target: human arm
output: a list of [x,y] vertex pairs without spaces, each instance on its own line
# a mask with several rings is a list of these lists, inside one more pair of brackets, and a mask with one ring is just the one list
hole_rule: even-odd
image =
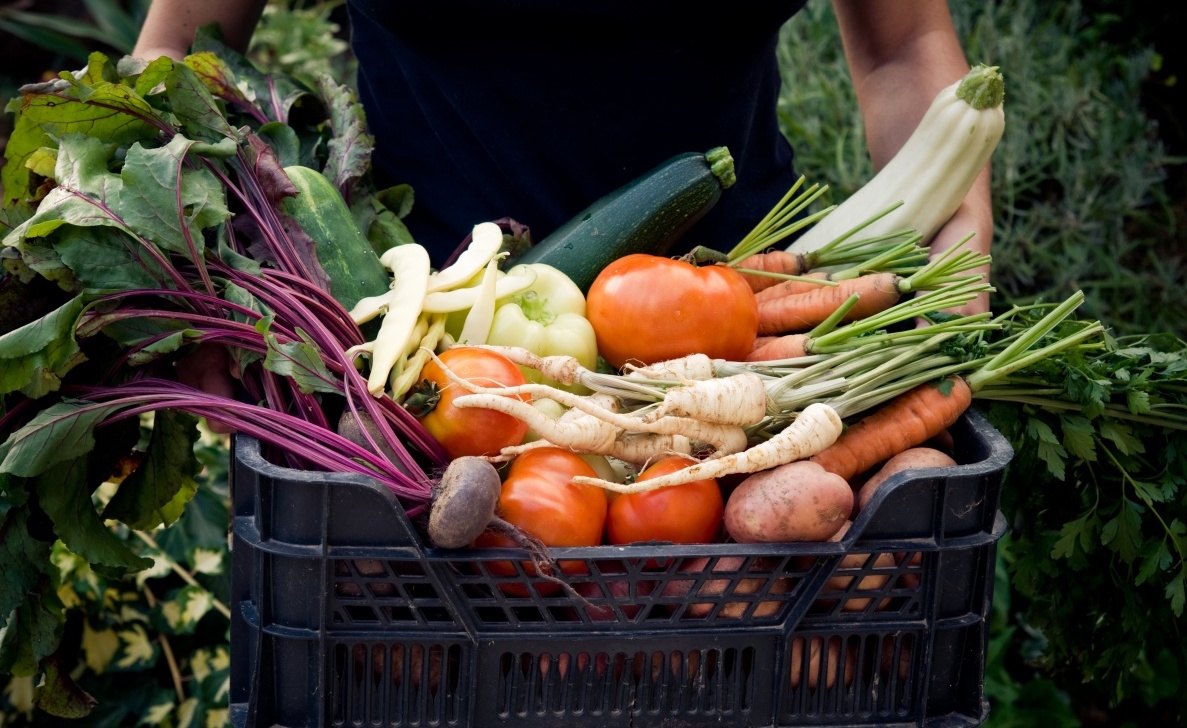
[[[875,169],[881,169],[904,144],[940,90],[960,79],[970,69],[944,0],[832,0],[865,129],[867,144]],[[930,243],[934,255],[973,235],[967,247],[988,254],[993,232],[989,165],[979,174],[962,204]],[[961,313],[976,313],[989,310],[988,294],[982,294],[961,309]]]
[[164,55],[176,59],[184,57],[192,43],[198,27],[211,23],[218,23],[228,45],[242,52],[246,49],[267,0],[205,0],[199,3],[191,0],[153,0],[150,6],[132,55],[138,58],[152,60]]

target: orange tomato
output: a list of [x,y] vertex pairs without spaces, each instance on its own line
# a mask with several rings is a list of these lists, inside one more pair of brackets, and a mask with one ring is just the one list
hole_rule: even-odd
[[[722,525],[724,505],[721,490],[716,480],[711,478],[649,491],[619,495],[611,502],[606,519],[606,543],[617,544],[651,541],[664,541],[676,543],[710,543],[716,541]],[[683,456],[674,456],[660,460],[640,473],[637,483],[681,469],[697,461]]]
[[[524,452],[513,461],[502,487],[498,509],[501,518],[537,538],[546,546],[555,547],[595,546],[601,543],[607,509],[607,500],[603,489],[593,486],[572,484],[570,480],[577,475],[598,477],[592,467],[577,454],[560,448],[543,447]],[[480,547],[517,547],[509,537],[488,531],[475,540],[474,545]],[[515,573],[514,565],[504,562],[492,562],[488,567],[493,574],[510,575]],[[584,562],[568,561],[559,565],[567,573],[581,573],[585,571]],[[504,584],[504,591],[510,594],[526,595],[526,589],[516,584]],[[542,593],[556,592],[558,585],[542,582],[535,587]],[[535,574],[534,566],[525,563],[524,567],[528,574]]]
[[758,309],[753,292],[741,274],[723,264],[696,266],[686,261],[647,254],[633,254],[622,257],[604,268],[592,284],[587,296],[587,316],[595,331],[599,353],[612,366],[621,367],[629,361],[647,364],[697,353],[728,360],[742,361],[749,352],[757,335]]
[[[441,367],[434,361],[430,361],[422,369],[421,378],[437,386],[441,397],[430,411],[419,418],[424,427],[441,445],[450,458],[498,454],[502,448],[521,444],[527,432],[528,425],[515,417],[483,408],[460,408],[453,406],[453,400],[470,392],[448,379]],[[494,351],[473,347],[459,347],[446,350],[439,357],[446,367],[457,376],[483,386],[518,386],[527,383],[523,373],[512,361]],[[517,397],[525,402],[531,399],[525,395]]]

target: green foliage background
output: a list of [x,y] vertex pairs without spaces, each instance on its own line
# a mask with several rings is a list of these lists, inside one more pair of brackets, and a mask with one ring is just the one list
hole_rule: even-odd
[[[1021,0],[988,3],[952,0],[953,12],[970,61],[1001,66],[1007,85],[1007,131],[994,157],[994,309],[1038,299],[1061,299],[1077,288],[1086,292],[1085,315],[1099,318],[1120,334],[1187,333],[1184,281],[1184,135],[1174,111],[1180,62],[1162,39],[1183,12],[1104,0],[1053,4]],[[1118,454],[1124,478],[1075,453],[1059,419],[1032,412],[998,422],[1019,448],[1002,503],[1013,529],[1001,545],[986,688],[993,704],[989,726],[1181,726],[1187,685],[1187,641],[1183,633],[1182,606],[1174,610],[1173,563],[1162,567],[1160,544],[1172,560],[1187,506],[1183,460],[1187,444],[1175,438],[1151,440]],[[61,573],[48,608],[67,614],[63,643],[74,646],[75,662],[61,666],[101,702],[78,726],[217,726],[226,721],[227,649],[226,454],[219,439],[208,437],[200,445],[208,468],[196,478],[197,497],[180,522],[154,534],[120,531],[116,535],[155,566],[133,577],[96,573],[58,543],[53,552]],[[861,125],[828,4],[816,1],[786,26],[781,60],[787,79],[781,101],[781,123],[797,150],[797,166],[811,181],[828,184],[835,199],[842,199],[871,177]],[[6,68],[0,86],[4,97],[48,70],[81,66],[89,49],[128,49],[127,22],[138,23],[146,3],[90,0],[87,11],[109,19],[84,31],[47,11],[40,20],[0,8],[0,35],[45,46],[44,67]],[[323,69],[348,82],[354,71],[338,19],[340,2],[271,6],[255,39],[252,55],[262,63],[308,79]],[[0,726],[55,724],[34,706],[31,679],[16,677],[0,692]],[[1044,449],[1034,445],[1040,426],[1051,433]],[[1142,500],[1150,491],[1166,497]]]
[[[1181,338],[1187,330],[1187,299],[1184,295],[1184,133],[1172,109],[1182,100],[1175,71],[1183,69],[1181,45],[1167,30],[1182,26],[1183,10],[1109,2],[1038,3],[1031,0],[949,3],[970,62],[1000,66],[1006,82],[1006,131],[993,158],[995,312],[1037,300],[1060,300],[1078,288],[1086,292],[1083,314],[1103,321],[1117,336],[1169,332]],[[1013,529],[1001,544],[986,689],[993,703],[988,726],[1179,726],[1187,719],[1187,642],[1182,601],[1187,499],[1184,437],[1149,429],[1117,434],[1116,442],[1077,441],[1075,423],[1033,407],[987,407],[991,419],[1013,442],[1018,453],[1006,474],[1003,508]],[[872,176],[861,123],[828,4],[815,3],[789,23],[782,46],[785,79],[780,122],[797,149],[797,168],[811,180],[828,184],[835,201],[842,200]],[[1090,373],[1083,379],[1086,392],[1094,386]]]

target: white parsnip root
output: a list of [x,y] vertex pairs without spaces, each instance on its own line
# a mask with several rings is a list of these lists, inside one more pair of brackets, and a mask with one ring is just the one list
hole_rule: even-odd
[[716,377],[716,367],[713,359],[704,354],[696,353],[684,357],[655,363],[645,367],[641,367],[628,363],[623,368],[626,377],[665,381],[708,380]]
[[[498,394],[471,394],[457,397],[451,402],[456,408],[480,407],[512,416],[524,422],[545,441],[559,447],[585,453],[611,456],[635,464],[641,464],[669,454],[687,454],[691,449],[687,437],[674,433],[628,433],[600,418],[579,410],[582,415],[569,418],[554,418],[527,403],[509,396]],[[598,405],[591,405],[588,409],[595,409]]]
[[563,355],[541,356],[523,347],[490,345],[479,347],[501,354],[516,364],[538,371],[545,378],[566,386],[584,384],[583,378],[595,373],[582,366],[575,357]]
[[766,441],[738,453],[703,461],[666,475],[630,484],[622,484],[578,475],[572,479],[573,483],[597,486],[620,493],[637,493],[732,474],[757,472],[812,456],[832,444],[842,433],[842,420],[830,405],[817,402],[808,405],[790,425]]
[[[516,401],[514,397],[528,395],[534,399],[543,398],[552,399],[565,406],[585,413],[626,433],[635,432],[669,436],[678,436],[713,447],[714,457],[739,452],[748,446],[747,434],[740,426],[716,423],[691,418],[668,416],[649,421],[637,416],[620,414],[600,404],[599,400],[575,394],[544,384],[528,384],[510,387],[484,387],[457,376],[434,355],[436,361],[449,380],[473,393],[454,399],[453,404],[457,408],[480,407],[504,413],[525,422],[544,438],[553,439],[534,427],[538,421],[544,427],[548,427],[547,416],[530,406],[526,409],[507,403]],[[556,445],[584,452],[597,452],[580,439],[569,439]],[[596,439],[590,434],[590,442]]]
[[714,423],[743,426],[755,425],[761,422],[767,413],[767,395],[762,377],[749,372],[703,380],[689,380],[685,383],[667,390],[658,408],[645,415],[644,420],[652,420],[667,415],[692,418]]

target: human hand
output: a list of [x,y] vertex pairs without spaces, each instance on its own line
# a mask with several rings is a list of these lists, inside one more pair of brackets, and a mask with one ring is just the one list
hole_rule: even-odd
[[[979,213],[967,202],[961,205],[945,225],[939,230],[930,243],[930,257],[934,259],[952,247],[963,244],[965,249],[974,250],[981,253],[988,253],[992,234],[992,222],[988,214]],[[974,298],[961,306],[949,309],[951,312],[962,315],[973,315],[988,312],[990,308],[989,292],[980,292]],[[987,283],[990,279],[990,269],[987,265],[969,271],[968,274],[982,274]],[[974,236],[966,241],[970,233]]]

